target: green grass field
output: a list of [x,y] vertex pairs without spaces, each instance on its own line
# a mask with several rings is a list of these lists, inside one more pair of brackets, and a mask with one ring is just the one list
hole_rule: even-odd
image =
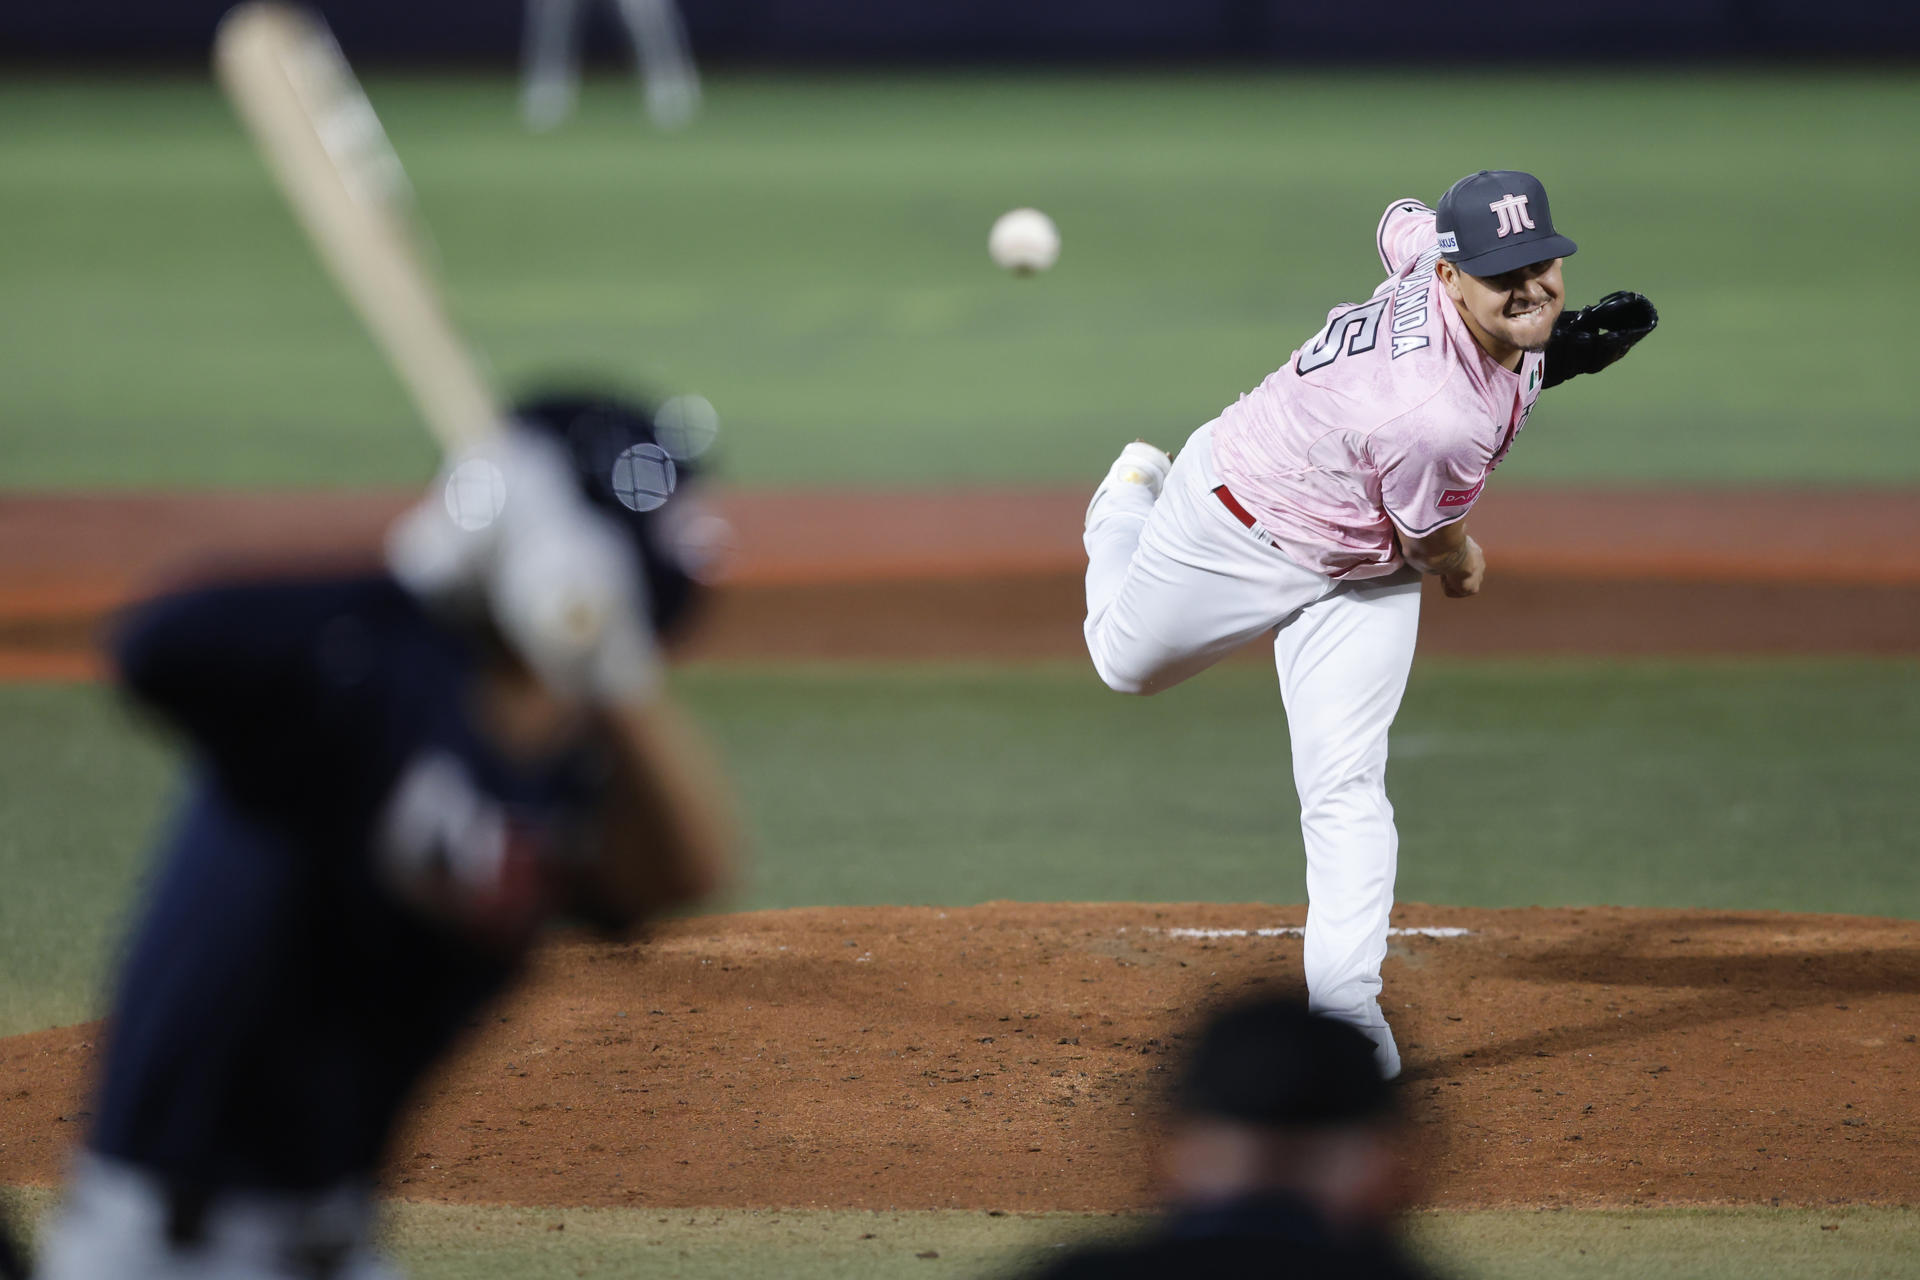
[[[663,1215],[649,1211],[549,1212],[410,1206],[395,1217],[395,1248],[423,1280],[483,1280],[549,1276],[667,1274],[686,1280],[777,1274],[807,1280],[862,1280],[903,1274],[986,1278],[1012,1275],[1050,1256],[1061,1244],[1141,1229],[1136,1218],[1062,1213],[995,1218],[979,1213],[732,1212]],[[1476,1212],[1417,1215],[1410,1225],[1413,1246],[1440,1263],[1448,1274],[1490,1280],[1530,1280],[1543,1272],[1584,1280],[1630,1275],[1639,1280],[1748,1280],[1753,1257],[1762,1256],[1773,1280],[1894,1280],[1916,1274],[1909,1260],[1920,1250],[1920,1212],[1850,1208],[1782,1211],[1746,1209],[1584,1213]]]
[[[1144,1228],[1137,1216],[1060,1213],[995,1215],[960,1211],[680,1210],[548,1208],[399,1204],[389,1210],[388,1246],[416,1280],[572,1280],[576,1277],[672,1276],[677,1280],[717,1280],[776,1275],[794,1280],[876,1280],[903,1275],[989,1280],[1014,1276],[1073,1243],[1117,1236]],[[1483,1211],[1416,1214],[1407,1225],[1411,1245],[1452,1275],[1480,1280],[1532,1280],[1544,1273],[1580,1280],[1750,1280],[1757,1260],[1770,1280],[1911,1280],[1920,1248],[1920,1211],[1837,1205],[1823,1209],[1677,1209],[1621,1211]],[[37,1219],[54,1208],[51,1192],[15,1191],[22,1218]]]
[[[1028,668],[700,669],[681,678],[685,698],[713,729],[748,810],[756,845],[750,885],[728,908],[1025,901],[1304,901],[1304,860],[1294,814],[1282,709],[1263,667],[1230,665],[1154,700],[1120,699],[1075,666]],[[1920,740],[1919,666],[1911,662],[1801,660],[1731,664],[1425,663],[1418,670],[1398,725],[1390,776],[1403,838],[1400,899],[1485,906],[1598,904],[1842,912],[1920,919],[1920,869],[1911,856],[1920,800],[1907,784]],[[107,692],[94,687],[0,687],[0,884],[0,1034],[91,1017],[105,960],[175,766],[154,738],[132,734]]]
[[[507,79],[372,78],[370,86],[434,225],[456,312],[511,383],[552,368],[590,369],[708,393],[730,424],[729,477],[761,485],[1084,481],[1135,434],[1173,443],[1275,367],[1336,302],[1365,295],[1380,278],[1371,233],[1389,199],[1438,193],[1474,167],[1531,167],[1547,180],[1559,224],[1584,246],[1567,271],[1573,302],[1638,287],[1662,306],[1663,327],[1621,371],[1552,394],[1502,481],[1915,483],[1920,455],[1898,336],[1920,267],[1874,235],[1920,201],[1920,83],[1901,73],[1707,73],[1692,71],[1534,76],[1271,73],[1102,76],[720,77],[698,128],[673,138],[643,130],[625,82],[591,85],[581,119],[552,137],[520,133]],[[0,86],[0,224],[7,228],[0,338],[0,486],[333,484],[416,480],[431,458],[396,387],[321,274],[220,99],[199,79],[12,80]],[[991,217],[1022,202],[1052,211],[1066,238],[1058,270],[1024,283],[996,272],[983,253]]]

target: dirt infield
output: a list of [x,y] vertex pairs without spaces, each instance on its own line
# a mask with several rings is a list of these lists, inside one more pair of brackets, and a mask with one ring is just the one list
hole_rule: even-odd
[[[1430,599],[1421,640],[1424,653],[1616,653],[1911,652],[1920,647],[1920,494],[1898,491],[1617,492],[1533,489],[1492,495],[1477,507],[1472,522],[1491,559],[1488,589],[1473,601]],[[890,493],[725,493],[717,503],[736,530],[729,582],[691,656],[721,659],[1076,657],[1081,651],[1082,492]],[[235,559],[367,557],[405,497],[394,493],[225,493],[221,494],[13,496],[0,503],[0,678],[85,678],[97,672],[93,641],[104,616],[118,604],[179,574]]]
[[[963,909],[816,909],[701,918],[666,926],[650,945],[559,944],[426,1095],[396,1153],[391,1188],[404,1198],[526,1204],[1119,1210],[1148,1204],[1162,1096],[1196,1010],[1217,999],[1299,985],[1297,938],[1179,933],[1298,925],[1302,909],[1258,906],[997,905]],[[1386,1000],[1408,1063],[1404,1097],[1433,1206],[1920,1203],[1920,924],[1867,918],[1616,909],[1501,911],[1401,906],[1395,925],[1467,927],[1469,937],[1396,937],[1386,967]],[[0,1042],[0,1160],[10,1181],[51,1182],[86,1110],[81,1083],[98,1026],[45,1031]]]

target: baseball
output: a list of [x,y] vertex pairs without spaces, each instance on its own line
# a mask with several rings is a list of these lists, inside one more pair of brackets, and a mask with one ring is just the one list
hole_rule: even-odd
[[1056,262],[1060,249],[1060,235],[1052,219],[1037,209],[1023,207],[1009,211],[998,218],[991,229],[988,246],[990,255],[997,265],[1018,275],[1027,275],[1046,270]]

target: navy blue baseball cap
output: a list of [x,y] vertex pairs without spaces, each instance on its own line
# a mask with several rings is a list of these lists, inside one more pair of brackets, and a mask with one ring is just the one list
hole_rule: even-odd
[[1436,225],[1443,257],[1473,276],[1487,277],[1575,253],[1578,245],[1555,231],[1544,186],[1532,175],[1521,171],[1480,171],[1457,180],[1441,198],[1436,209]]

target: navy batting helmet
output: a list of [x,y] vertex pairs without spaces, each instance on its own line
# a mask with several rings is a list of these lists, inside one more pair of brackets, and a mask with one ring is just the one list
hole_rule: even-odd
[[532,395],[514,406],[513,415],[519,425],[559,441],[571,456],[577,481],[590,503],[630,536],[645,571],[654,630],[665,639],[684,628],[695,612],[717,548],[717,519],[706,511],[697,495],[700,464],[711,441],[711,408],[702,400],[689,407],[690,398],[677,398],[662,408],[634,398],[595,392],[557,391]]

